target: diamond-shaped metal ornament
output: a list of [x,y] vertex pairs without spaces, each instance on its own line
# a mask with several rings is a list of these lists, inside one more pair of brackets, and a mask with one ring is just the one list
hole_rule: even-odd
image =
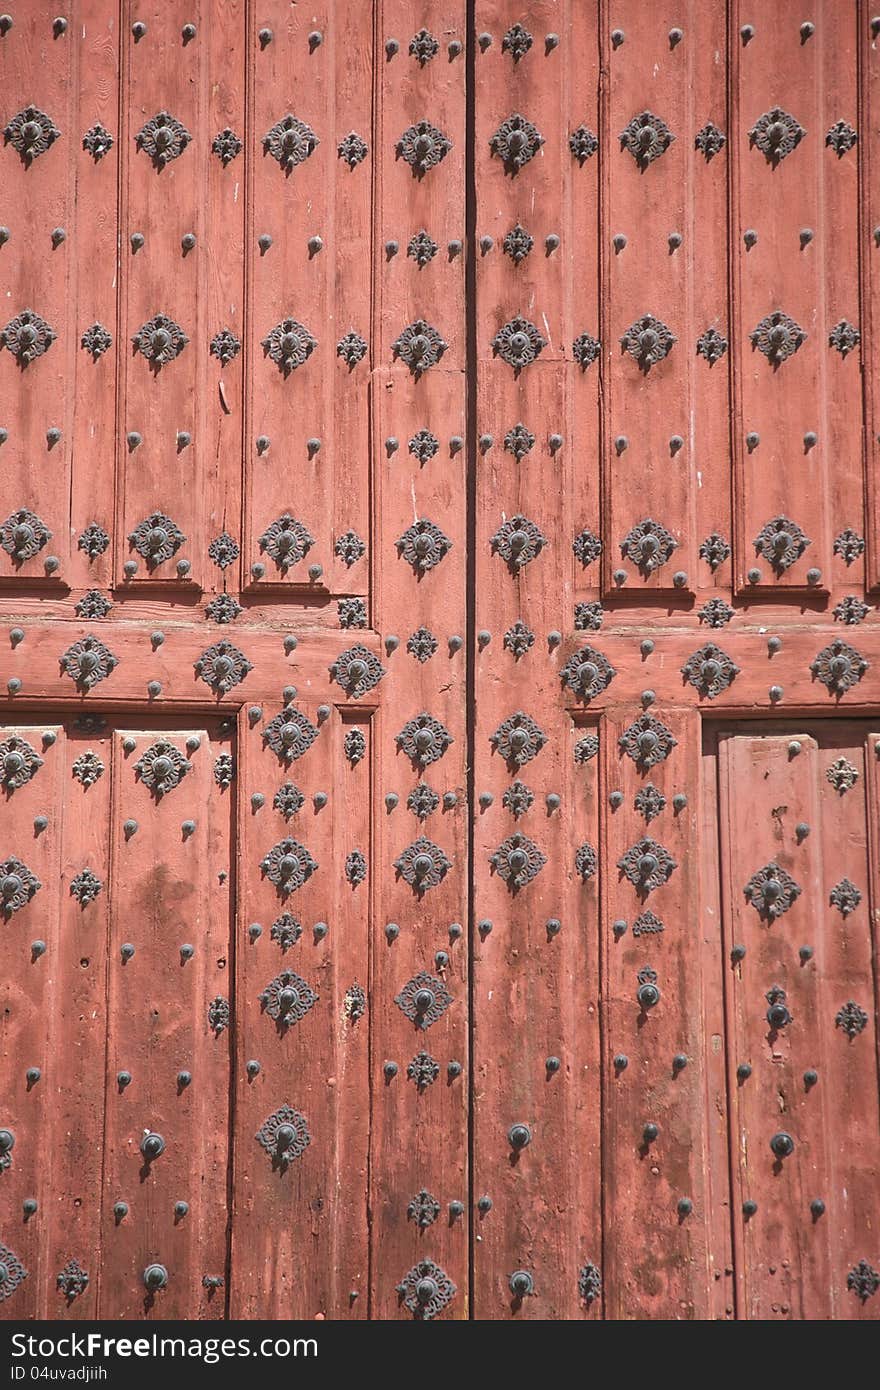
[[292,705],[288,705],[267,724],[263,731],[264,742],[277,756],[287,762],[296,761],[306,753],[318,736],[318,729],[304,713]]
[[849,1000],[840,1009],[835,1017],[835,1026],[839,1028],[852,1040],[867,1028],[869,1020],[867,1012],[853,1000]]
[[423,1188],[411,1199],[407,1207],[407,1216],[420,1230],[427,1229],[440,1217],[441,1205],[432,1194]]
[[581,166],[596,153],[598,146],[598,140],[594,133],[585,125],[581,125],[571,132],[569,136],[569,147],[572,154]]
[[833,887],[829,895],[830,904],[839,910],[844,919],[857,909],[862,900],[862,893],[855,884],[845,876]]
[[641,169],[646,168],[649,164],[663,155],[675,138],[664,120],[650,111],[646,110],[635,115],[620,134],[621,147],[629,152]]
[[261,341],[261,345],[267,357],[277,365],[280,371],[285,377],[305,363],[317,346],[317,341],[301,323],[291,317],[286,317],[274,326]]
[[509,810],[516,820],[529,810],[534,801],[534,792],[521,779],[517,779],[505,790],[502,800],[505,809]]
[[595,848],[586,841],[577,850],[575,856],[575,869],[581,879],[585,883],[595,876],[598,869],[598,858]]
[[263,138],[264,153],[275,159],[285,173],[289,174],[292,169],[309,158],[320,142],[318,137],[309,125],[289,112],[267,131]]
[[791,114],[776,105],[760,116],[748,133],[751,144],[764,154],[769,163],[776,164],[793,151],[807,132]]
[[56,340],[57,334],[43,317],[30,308],[26,308],[7,322],[0,335],[1,344],[12,354],[23,369],[37,358],[43,355]]
[[419,768],[423,768],[440,759],[454,739],[443,723],[424,711],[407,722],[396,736],[397,747]]
[[142,150],[151,158],[158,169],[163,168],[182,154],[192,139],[191,135],[185,127],[167,111],[163,110],[147,121],[134,138],[138,148]]
[[368,344],[356,330],[352,329],[345,334],[336,344],[336,355],[344,361],[350,370],[353,370],[366,355],[368,351]]
[[652,574],[670,559],[678,544],[666,527],[649,517],[635,525],[627,534],[621,544],[621,551],[624,557],[632,561],[645,576]]
[[517,711],[500,724],[490,738],[492,745],[505,762],[514,767],[520,768],[536,756],[548,741],[546,736],[534,719],[523,711]]
[[491,340],[492,352],[513,368],[516,374],[535,361],[547,344],[547,340],[534,324],[523,316],[519,315],[504,323]]
[[7,919],[28,903],[42,886],[40,881],[23,862],[13,855],[0,862],[0,911]]
[[440,883],[452,865],[451,861],[440,847],[426,837],[421,836],[403,850],[394,862],[394,866],[404,881],[408,883],[419,896]]
[[153,794],[158,800],[166,793],[179,785],[184,776],[191,770],[192,765],[169,740],[160,739],[150,745],[133,766],[141,781]]
[[708,698],[713,699],[730,685],[740,670],[726,653],[714,643],[708,643],[690,655],[681,670],[682,674],[688,683]]
[[43,764],[43,760],[29,742],[22,737],[12,734],[0,743],[0,785],[9,791],[17,789],[27,784]]
[[330,675],[352,698],[359,698],[374,688],[387,672],[375,655],[362,645],[358,644],[340,654],[330,667]]
[[20,1284],[27,1277],[28,1272],[19,1258],[9,1247],[4,1244],[0,1243],[0,1303],[11,1296]]
[[394,357],[404,362],[416,378],[420,377],[424,372],[438,363],[448,345],[439,332],[424,319],[418,319],[405,327],[392,344],[392,352]]
[[63,654],[60,659],[61,668],[81,689],[90,690],[102,680],[109,676],[118,663],[118,658],[96,637],[90,634],[73,643]]
[[800,527],[784,515],[777,515],[766,522],[754,540],[755,549],[778,573],[782,573],[793,565],[800,557],[811,542]]
[[420,1094],[429,1086],[433,1084],[439,1075],[440,1069],[439,1065],[433,1057],[422,1048],[409,1063],[407,1067],[407,1077],[412,1080]]
[[676,337],[665,323],[648,312],[634,321],[620,339],[621,347],[637,361],[644,372],[664,359],[677,341]]
[[695,148],[700,150],[708,163],[715,155],[719,153],[726,143],[726,136],[717,126],[709,122],[697,132],[695,139]]
[[85,907],[95,900],[103,889],[103,885],[100,879],[88,868],[84,868],[72,878],[70,885],[70,894],[78,900],[81,906]]
[[501,159],[507,173],[514,175],[537,154],[544,142],[544,138],[534,124],[520,113],[515,112],[499,125],[489,140],[490,150]]
[[111,333],[101,323],[97,321],[82,332],[80,341],[81,347],[89,353],[95,362],[112,347],[113,338]]
[[128,540],[133,549],[145,559],[151,567],[171,559],[187,538],[171,518],[160,512],[154,512],[143,519],[128,536]]
[[337,155],[348,165],[349,169],[353,169],[367,157],[368,151],[367,144],[360,135],[352,131],[347,134],[337,145]]
[[315,542],[305,525],[288,513],[284,513],[269,525],[259,539],[260,550],[271,557],[282,572],[303,560]]
[[54,141],[61,136],[61,132],[50,117],[34,105],[28,105],[11,118],[4,130],[5,143],[12,145],[26,165],[47,151]]
[[549,542],[537,525],[522,514],[516,514],[501,525],[490,541],[493,551],[503,559],[514,574],[537,557]]
[[229,127],[225,127],[215,135],[211,145],[212,153],[218,157],[224,167],[233,161],[240,154],[242,147],[242,141],[235,131]]
[[209,353],[220,361],[221,366],[226,366],[236,358],[241,350],[241,341],[229,328],[223,328],[218,331],[211,340],[209,346]]
[[452,546],[452,542],[435,523],[423,517],[412,524],[396,541],[397,550],[404,560],[411,565],[416,573],[423,574],[439,565]]
[[455,1296],[457,1288],[442,1267],[430,1260],[424,1260],[411,1267],[396,1287],[402,1303],[416,1320],[430,1320],[439,1314]]
[[608,686],[617,674],[615,669],[603,654],[588,645],[569,658],[559,673],[566,686],[583,701],[587,702],[599,696]]
[[407,808],[422,822],[437,810],[440,803],[440,796],[426,783],[418,783],[407,796]]
[[440,163],[452,147],[452,143],[443,132],[427,120],[422,120],[404,130],[397,143],[397,153],[412,169],[414,177],[421,178],[427,171]]
[[716,327],[710,326],[698,338],[696,346],[697,354],[705,359],[711,367],[723,357],[728,348],[727,340]]
[[163,313],[157,313],[144,322],[132,338],[132,343],[135,348],[157,371],[163,366],[171,362],[180,355],[189,342],[189,338],[178,323],[171,317]]
[[534,879],[547,862],[546,856],[534,842],[520,831],[516,831],[504,840],[489,857],[490,865],[512,892],[516,892]]
[[644,818],[647,823],[661,814],[667,804],[667,800],[664,794],[653,784],[649,782],[639,789],[634,798],[634,807]]
[[821,650],[811,664],[810,669],[813,675],[824,684],[831,694],[840,695],[857,685],[869,667],[869,662],[853,647],[844,641],[837,639]]
[[277,789],[273,798],[273,806],[284,818],[288,822],[303,806],[305,799],[303,792],[292,782],[287,782]]
[[449,992],[442,980],[423,970],[416,973],[403,987],[395,998],[395,1002],[402,1012],[420,1029],[425,1030],[441,1018],[453,1001],[453,997]]
[[832,763],[826,770],[826,778],[839,794],[843,795],[853,787],[859,779],[858,769],[847,759],[841,756]]
[[766,356],[773,366],[777,367],[796,352],[808,336],[792,317],[781,311],[774,311],[761,320],[750,334],[752,345]]
[[744,887],[745,898],[755,907],[761,917],[768,921],[773,921],[787,912],[802,891],[800,885],[775,861],[771,861],[755,872]]
[[261,861],[260,868],[267,878],[275,885],[282,896],[286,896],[300,888],[319,867],[306,847],[291,837],[286,837],[274,846]]
[[224,639],[212,645],[194,663],[195,672],[218,695],[225,694],[239,684],[254,667],[232,642]]
[[623,732],[618,741],[619,747],[641,768],[646,770],[665,760],[677,743],[668,727],[660,720],[646,712],[641,715]]
[[113,136],[99,121],[83,134],[82,146],[93,158],[97,164],[113,147],[115,142]]
[[305,1117],[288,1104],[284,1104],[265,1119],[255,1137],[257,1141],[271,1158],[273,1166],[284,1170],[288,1164],[302,1155],[310,1142],[310,1135]]
[[300,976],[291,970],[283,970],[265,986],[258,998],[266,1014],[283,1027],[301,1021],[318,1000],[318,996]]
[[653,839],[646,837],[636,842],[617,862],[617,866],[622,870],[626,878],[642,893],[646,895],[666,883],[677,865],[670,853],[661,845]]
[[283,953],[295,945],[302,935],[302,926],[300,920],[288,912],[284,912],[273,923],[270,933],[271,939],[277,943]]
[[517,619],[505,633],[504,638],[504,647],[513,654],[515,660],[519,660],[534,646],[535,634],[521,619]]

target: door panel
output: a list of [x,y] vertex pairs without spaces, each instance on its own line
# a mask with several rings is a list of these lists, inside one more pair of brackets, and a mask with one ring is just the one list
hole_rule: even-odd
[[[203,1287],[203,1276],[226,1278],[230,1028],[233,1007],[230,920],[232,830],[229,792],[217,784],[215,762],[225,748],[203,725],[162,730],[125,727],[114,732],[114,797],[112,817],[111,913],[108,958],[108,1035],[102,1237],[114,1274],[101,1285],[100,1315],[113,1318],[150,1316],[209,1317],[224,1313],[223,1291]],[[169,1271],[167,1290],[152,1292],[144,1287],[144,1271],[153,1263]],[[162,1152],[152,1157],[149,1135],[161,1135]],[[121,1220],[113,1211],[119,1201],[129,1206]]]
[[[95,1317],[98,1269],[88,1256],[97,1248],[100,1219],[104,1062],[107,897],[84,910],[71,894],[71,884],[84,867],[106,882],[109,777],[89,785],[84,757],[94,766],[107,763],[107,739],[100,730],[75,730],[49,719],[3,726],[3,796],[4,930],[3,1127],[14,1135],[15,1147],[5,1153],[1,1174],[6,1241],[30,1273],[13,1301],[17,1316],[46,1318],[63,1315]],[[90,1278],[79,1299],[69,1304],[56,1287],[56,1276],[76,1257]],[[9,892],[10,875],[25,885],[24,891]]]
[[725,966],[728,974],[728,1068],[731,1105],[732,1210],[737,1253],[740,1314],[747,1317],[854,1318],[869,1311],[847,1286],[848,1274],[870,1248],[878,1214],[873,1154],[878,1115],[870,919],[872,896],[867,848],[866,795],[874,737],[855,724],[838,723],[777,733],[763,729],[720,737],[719,770]]
[[[372,129],[372,18],[369,7],[346,0],[301,13],[282,0],[276,0],[251,15],[248,42],[251,78],[250,147],[246,161],[248,314],[245,500],[243,583],[245,588],[294,588],[315,600],[331,593],[365,592],[365,565],[350,566],[335,548],[337,539],[351,529],[364,539],[368,535],[369,457],[366,449],[369,379],[375,346],[370,343],[370,278],[359,269],[371,260],[371,178],[377,156]],[[280,360],[270,335],[290,318],[309,352]],[[285,516],[300,524],[312,541],[305,547],[302,532],[292,528],[298,543],[284,552],[272,527]],[[295,141],[289,166],[277,158],[284,138]],[[278,130],[290,116],[294,124],[290,137]],[[270,42],[260,42],[257,30],[272,32]],[[345,356],[349,334],[352,356]]]
[[607,1209],[616,1214],[605,1230],[606,1315],[614,1317],[663,1317],[700,1318],[725,1316],[729,1300],[729,1239],[722,1230],[712,1231],[712,1214],[728,1205],[726,1173],[709,1162],[717,1110],[706,1103],[713,1084],[713,1058],[723,1027],[716,935],[705,944],[697,933],[700,864],[690,851],[698,819],[697,727],[694,714],[667,708],[656,713],[652,707],[633,720],[628,712],[612,712],[605,721],[606,817],[603,837],[604,895],[605,1104],[603,1108],[603,1188]]
[[[693,136],[706,119],[721,119],[723,92],[720,69],[704,62],[701,55],[726,51],[723,7],[701,5],[648,7],[631,0],[613,5],[613,25],[602,34],[603,60],[612,76],[605,86],[602,116],[610,150],[603,169],[601,237],[604,282],[603,333],[608,379],[603,442],[604,523],[608,541],[603,560],[603,588],[648,588],[676,592],[694,591],[699,581],[695,526],[696,494],[715,448],[728,444],[711,407],[717,404],[716,374],[697,346],[706,331],[724,336],[724,247],[719,239],[702,240],[701,226],[726,214],[722,160],[706,161]],[[611,37],[612,29],[627,36],[620,46]]]
[[[2,329],[28,310],[37,316],[36,352],[30,360],[10,350],[0,351],[0,397],[4,404],[3,482],[0,491],[0,523],[26,508],[34,541],[16,552],[0,551],[0,584],[61,590],[64,585],[107,581],[110,557],[81,548],[78,539],[94,521],[108,534],[114,528],[106,505],[112,501],[116,429],[116,355],[99,335],[94,353],[81,346],[81,338],[97,323],[117,342],[116,292],[118,140],[116,114],[120,65],[117,0],[78,1],[67,9],[69,29],[84,34],[80,43],[52,35],[57,6],[35,2],[17,17],[16,43],[4,47],[4,124],[36,106],[42,152],[27,160],[7,137],[4,162],[4,217]],[[115,148],[105,151],[101,135],[86,138],[97,127],[113,133]]]
[[[817,5],[810,39],[792,42],[797,29],[784,3],[768,5],[761,42],[731,42],[731,115],[737,138],[730,143],[734,203],[739,221],[733,236],[736,412],[734,417],[735,583],[739,592],[782,586],[822,591],[831,569],[832,516],[839,519],[858,508],[859,404],[857,241],[857,169],[855,136],[857,15],[854,7],[842,14],[834,5]],[[752,17],[747,5],[735,4],[731,16],[733,35]],[[825,460],[832,456],[845,462],[831,470]],[[784,98],[779,86],[779,71],[785,69]],[[827,25],[835,28],[832,48]]]
[[[119,458],[120,492],[115,533],[119,542],[114,580],[130,589],[159,582],[213,587],[208,545],[238,511],[238,479],[225,476],[241,447],[242,374],[240,360],[224,361],[212,352],[214,336],[225,331],[241,340],[243,320],[243,210],[240,163],[225,165],[212,146],[217,130],[243,127],[244,47],[241,6],[188,5],[176,0],[139,8],[134,22],[146,27],[139,39],[128,26],[122,98],[121,159],[121,316]],[[171,539],[151,548],[149,536],[158,526]],[[172,101],[166,73],[176,72]],[[167,335],[167,344],[157,347],[156,333]],[[196,27],[193,38],[185,38],[187,23]]]
[[[876,1187],[876,959],[878,624],[875,102],[880,33],[868,3],[766,0],[757,19],[740,0],[533,0],[371,1],[72,1],[64,15],[36,0],[0,21],[3,211],[0,232],[0,744],[0,948],[5,952],[0,1133],[0,1316],[411,1319],[870,1317],[880,1315]],[[786,914],[761,917],[743,889],[772,861],[799,886]],[[769,1139],[784,1130],[795,1146],[775,1167]],[[765,1013],[775,1002],[793,1015],[771,1038]]]
[[[57,1317],[224,1316],[225,1309],[231,952],[230,897],[234,867],[230,796],[216,782],[216,759],[231,748],[213,719],[209,724],[110,728],[102,717],[82,716],[67,723],[3,727],[6,869],[26,886],[18,895],[7,894],[8,950],[28,963],[10,971],[3,1056],[10,1129],[17,1140],[4,1167],[4,1212],[17,1234],[9,1243],[29,1271],[22,1298],[8,1310],[15,1316]],[[149,1265],[164,1266],[169,1282],[151,1297],[143,1279]],[[10,753],[35,769],[28,781],[16,787]],[[141,1148],[147,1134],[162,1136],[152,1160]],[[39,883],[30,901],[17,908],[32,874]],[[224,1281],[212,1292],[201,1283],[205,1275]]]
[[[274,706],[247,732],[241,790],[244,820],[240,842],[241,895],[238,907],[238,1023],[235,1068],[234,1197],[231,1317],[313,1318],[317,1312],[355,1317],[367,1316],[369,1253],[367,1153],[371,1122],[369,1071],[370,894],[375,871],[370,822],[373,729],[370,716],[332,710],[323,720],[306,692],[281,710]],[[298,855],[302,866],[287,881],[276,868],[284,853]],[[297,1140],[287,1148],[271,1138],[286,1122],[296,1125]],[[363,754],[355,762],[345,754],[352,734],[362,740]],[[285,744],[278,729],[297,723],[301,737]]]

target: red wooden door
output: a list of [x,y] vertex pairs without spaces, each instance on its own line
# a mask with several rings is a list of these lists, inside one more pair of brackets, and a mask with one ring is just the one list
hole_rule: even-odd
[[871,935],[872,865],[870,846],[877,736],[867,727],[836,721],[805,728],[745,730],[720,737],[718,762],[721,839],[723,947],[728,974],[727,1012],[734,1225],[740,1307],[747,1317],[853,1318],[860,1306],[846,1280],[858,1266],[877,1220],[873,1137],[878,1127]]
[[[36,0],[0,19],[4,190],[0,244],[0,631],[2,662],[0,901],[5,968],[0,1131],[0,1314],[15,1317],[677,1318],[877,1316],[875,958],[878,512],[874,364],[878,28],[865,4],[767,2],[758,17],[731,0],[648,7],[631,0],[454,0],[327,0],[321,5],[74,0],[64,15]],[[789,892],[799,887],[784,915],[755,906],[760,883]],[[792,1020],[768,1033],[776,1005]]]

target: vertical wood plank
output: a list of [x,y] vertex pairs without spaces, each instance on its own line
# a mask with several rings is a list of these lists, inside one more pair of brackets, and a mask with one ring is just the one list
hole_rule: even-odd
[[[242,366],[238,357],[224,367],[210,349],[216,335],[226,330],[240,340],[243,334],[243,158],[226,167],[213,149],[217,120],[243,122],[244,41],[242,5],[196,7],[178,0],[171,4],[125,8],[122,156],[121,332],[124,342],[119,422],[119,496],[117,500],[117,581],[131,591],[154,582],[213,587],[218,572],[208,557],[208,544],[230,524],[237,533],[241,438]],[[131,22],[146,24],[144,36],[135,39]],[[195,21],[196,34],[187,40],[183,28]],[[171,92],[165,72],[170,68],[177,75]]]
[[[469,1035],[467,763],[466,687],[467,463],[465,415],[465,5],[448,6],[442,17],[409,0],[385,0],[376,6],[374,243],[375,253],[371,443],[373,500],[373,623],[385,640],[375,735],[374,828],[377,875],[372,906],[371,1144],[370,1151],[371,1269],[370,1313],[373,1318],[468,1317],[468,1155]],[[424,321],[433,348],[422,372],[407,348]],[[432,143],[425,166],[411,163],[422,122]],[[438,1006],[423,1016],[411,1008],[420,982]],[[414,743],[422,715],[431,737],[422,760]],[[429,1300],[421,1305],[415,1293],[423,1266]],[[420,534],[428,538],[425,566],[417,562]],[[419,879],[422,852],[430,871]]]
[[[568,139],[583,124],[596,132],[597,8],[546,2],[529,10],[486,0],[475,9],[478,45],[475,57],[476,305],[475,679],[473,828],[474,1014],[474,1314],[481,1319],[577,1318],[602,1316],[598,921],[598,761],[581,755],[597,738],[593,719],[569,716],[561,699],[562,632],[585,626],[599,589],[573,555],[572,540],[586,523],[599,532],[597,370],[571,363],[573,339],[598,332],[597,157],[577,159]],[[518,370],[505,357],[508,327],[521,318],[545,341]],[[505,141],[519,117],[534,128],[529,158],[518,167]],[[506,542],[511,531],[528,539],[518,564]],[[579,852],[595,858],[594,872],[578,872]]]
[[[3,292],[0,329],[11,325],[11,343],[16,344],[15,321],[28,309],[48,326],[38,332],[37,355],[26,364],[10,345],[0,353],[0,398],[3,402],[2,491],[0,523],[24,509],[35,515],[21,520],[35,532],[35,543],[14,554],[5,543],[0,556],[0,581],[62,591],[62,585],[81,585],[87,572],[104,581],[107,565],[98,558],[92,566],[73,538],[95,519],[111,530],[111,519],[102,509],[112,492],[115,421],[115,352],[112,348],[97,362],[81,346],[82,334],[99,321],[115,340],[116,188],[116,147],[97,161],[83,146],[88,132],[100,121],[117,141],[118,4],[107,1],[71,5],[64,30],[56,29],[57,7],[38,2],[20,13],[3,41],[4,77],[4,223],[8,237],[0,249]],[[27,123],[28,108],[36,108],[35,124],[43,130],[32,157],[17,147],[16,129]]]
[[[229,800],[215,779],[217,721],[180,728],[124,727],[113,732],[114,776],[112,816],[111,913],[108,971],[108,1027],[102,1221],[103,1269],[98,1315],[105,1318],[214,1318],[224,1316],[225,1296],[202,1281],[226,1277],[230,1038],[235,1006],[232,988],[230,913],[232,829]],[[152,1266],[163,1267],[168,1282],[151,1289],[145,1272]],[[161,1136],[161,1150],[151,1156],[149,1135]]]
[[[880,279],[875,268],[880,252],[880,170],[876,150],[876,133],[880,125],[880,30],[874,26],[875,11],[866,0],[859,0],[857,41],[859,114],[858,125],[860,136],[858,147],[860,208],[858,241],[862,337],[865,344],[875,342],[876,326],[880,319]],[[863,452],[866,511],[864,530],[857,519],[844,523],[868,541],[867,557],[857,554],[852,561],[857,568],[844,571],[858,580],[865,565],[865,587],[872,592],[880,587],[880,449],[880,389],[875,354],[866,353],[863,370],[865,419]],[[854,516],[860,517],[860,509],[856,506]]]
[[610,1318],[655,1317],[694,1319],[724,1316],[726,1251],[718,1251],[710,1239],[712,1212],[727,1201],[725,1175],[708,1170],[711,1122],[706,1105],[708,1063],[706,1040],[722,1031],[718,964],[709,972],[700,945],[700,865],[691,851],[699,822],[699,724],[695,712],[650,707],[610,710],[604,721],[604,801],[609,807],[603,827],[603,959],[605,1103],[603,1113],[606,1309]]
[[[24,721],[2,726],[3,772],[2,834],[4,949],[2,1056],[4,1106],[1,1127],[12,1135],[13,1147],[5,1147],[2,1160],[3,1242],[28,1273],[0,1305],[0,1315],[10,1319],[53,1316],[63,1300],[52,1297],[59,1226],[78,1217],[86,1248],[77,1251],[93,1269],[99,1190],[86,1193],[85,1209],[74,1213],[70,1201],[58,1197],[73,1176],[63,1148],[57,1169],[49,1170],[41,1156],[59,1143],[56,1096],[66,1082],[71,1102],[78,1095],[76,1078],[55,1073],[65,1054],[52,1055],[46,1033],[47,1020],[59,1028],[69,1049],[84,1041],[75,1025],[75,1008],[56,1009],[53,1002],[84,980],[83,970],[70,978],[70,948],[61,928],[67,910],[59,890],[63,833],[62,799],[67,752],[62,725]],[[19,774],[6,764],[10,756],[26,760]],[[16,879],[23,885],[40,883],[31,896],[17,889]],[[28,1083],[28,1069],[37,1066],[41,1073],[38,1083]],[[37,1201],[36,1211],[26,1216],[24,1201]],[[47,823],[40,831],[34,822],[45,815]],[[85,1306],[95,1310],[94,1289]],[[94,967],[100,978],[100,961]]]
[[[731,1143],[741,1316],[769,1318],[851,1318],[877,1315],[847,1287],[848,1272],[862,1258],[875,1200],[874,1162],[865,1135],[876,1126],[876,1051],[874,1043],[866,838],[864,745],[854,725],[744,733],[721,739],[719,764],[725,955],[734,961],[728,1005],[728,1068],[732,1110]],[[754,887],[768,863],[783,888],[778,916],[772,918]],[[856,775],[854,785],[834,784],[838,758]],[[781,1135],[794,1145],[787,1156],[771,1146]],[[745,798],[752,814],[745,820],[739,811]]]
[[[235,1063],[234,1198],[230,1313],[234,1317],[366,1317],[368,1313],[368,1238],[367,1159],[369,1135],[368,1041],[371,1024],[368,967],[369,892],[375,870],[370,831],[371,729],[369,714],[355,720],[334,708],[325,719],[317,714],[317,693],[304,689],[296,702],[270,709],[242,735],[243,754],[238,772],[241,821],[237,970],[238,1026]],[[285,1106],[297,1111],[309,1143],[289,1152],[266,1139],[267,1121]],[[278,845],[316,867],[286,894],[263,865]],[[353,763],[346,757],[346,738],[356,727],[364,742],[364,756]],[[348,860],[353,851],[362,854],[366,878],[361,882]],[[281,1007],[281,990],[298,992],[289,1012]],[[278,731],[298,727],[299,739]],[[273,1132],[285,1118],[269,1122]]]
[[765,23],[746,43],[739,32],[752,13],[738,3],[731,13],[731,117],[735,134],[730,151],[733,197],[733,338],[735,398],[733,445],[735,516],[735,587],[741,593],[784,587],[826,593],[831,579],[832,523],[840,531],[858,505],[860,433],[859,310],[857,235],[858,166],[853,121],[857,120],[855,12],[817,2],[803,18],[814,25],[811,36],[801,36],[798,18],[783,4],[769,5]]
[[[367,539],[369,492],[367,453],[368,381],[376,346],[370,342],[371,181],[377,156],[372,133],[372,8],[349,0],[304,11],[278,0],[251,13],[248,53],[251,92],[247,248],[249,295],[248,408],[246,432],[244,582],[246,587],[295,589],[312,603],[324,602],[329,594],[366,592],[366,566],[347,559],[336,543],[350,530]],[[287,525],[299,542],[288,550],[275,548],[272,523],[290,516],[311,536]],[[274,347],[289,319],[304,350],[285,362]],[[293,142],[289,167],[281,143]],[[354,355],[344,355],[350,334]],[[278,130],[290,116],[292,131]]]
[[710,171],[696,137],[720,102],[719,72],[706,56],[725,53],[724,13],[718,6],[653,7],[615,2],[604,9],[601,39],[607,74],[602,112],[604,158],[600,231],[604,288],[602,336],[607,377],[603,445],[604,535],[603,580],[605,589],[692,591],[697,584],[696,495],[715,449],[727,445],[722,421],[712,411],[724,402],[724,365],[712,372],[697,343],[713,327],[724,338],[725,239],[705,235],[700,214],[723,211],[723,155]]

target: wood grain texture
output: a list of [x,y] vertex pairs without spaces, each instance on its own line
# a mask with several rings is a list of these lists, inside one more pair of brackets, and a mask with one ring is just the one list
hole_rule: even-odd
[[[0,1189],[0,1317],[650,1320],[877,1318],[880,1313],[876,1191],[879,621],[875,287],[877,30],[868,4],[685,0],[677,7],[611,0],[473,0],[325,0],[321,3],[75,0],[63,16],[37,0],[0,27],[2,224],[0,250],[0,828],[0,913],[18,890],[16,858],[42,886],[0,925],[5,1008],[0,1018]],[[762,920],[742,890],[773,856],[802,889],[782,919]],[[788,313],[807,337],[775,362],[750,337],[770,313]],[[138,349],[141,326],[166,313],[188,340],[159,367]],[[190,767],[159,796],[136,766],[159,739]],[[16,149],[17,114],[33,102],[60,132],[35,158]],[[28,307],[45,317],[56,339],[23,367],[12,319]],[[755,553],[766,523],[803,547],[785,566]],[[180,156],[163,161],[140,132],[157,116],[178,132]],[[768,1037],[766,994],[784,988],[793,1021]],[[157,562],[137,550],[137,530],[172,533]],[[767,159],[761,117],[765,125],[801,136]],[[81,336],[98,322],[113,339],[94,361]],[[95,159],[87,132],[100,120],[113,142]],[[838,757],[853,767],[845,794],[826,775]],[[776,1165],[768,1141],[784,1129],[795,1150]],[[22,781],[18,737],[43,761]],[[144,1131],[161,1133],[165,1151],[144,1163]],[[229,1001],[226,1028],[208,1019],[214,1000]]]

